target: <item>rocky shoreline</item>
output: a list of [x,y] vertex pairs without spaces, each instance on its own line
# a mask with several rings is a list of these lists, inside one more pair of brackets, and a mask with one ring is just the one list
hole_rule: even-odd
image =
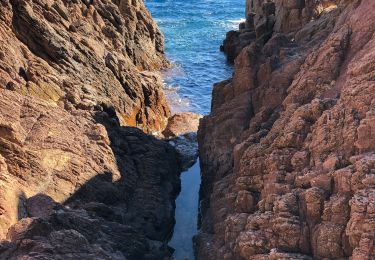
[[[5,0],[0,3],[0,218],[0,259],[168,259],[174,251],[167,244],[173,230],[174,221],[175,200],[180,190],[180,171],[192,160],[191,155],[185,157],[167,142],[148,134],[159,135],[166,128],[171,112],[164,96],[159,70],[170,65],[164,56],[164,43],[163,36],[141,0],[129,1],[100,0],[96,1],[72,0]],[[178,128],[178,123],[168,127]]]
[[375,141],[374,129],[375,87],[374,81],[375,31],[373,26],[375,14],[375,3],[369,0],[355,1],[336,0],[324,1],[268,1],[247,0],[246,20],[237,31],[229,32],[221,48],[227,55],[229,61],[234,61],[235,71],[233,78],[214,85],[211,114],[203,118],[199,127],[198,137],[202,175],[200,221],[201,232],[195,237],[197,259],[349,259],[373,259],[375,255],[374,197]]
[[126,1],[104,0],[3,0],[0,4],[0,259],[170,259],[174,250],[167,245],[174,227],[175,200],[180,190],[180,173],[194,162],[197,156],[198,142],[202,181],[200,192],[200,232],[194,239],[197,259],[375,259],[375,235],[374,230],[375,170],[375,78],[375,3],[370,0],[299,0],[277,1],[247,0],[246,20],[237,31],[229,32],[221,48],[235,67],[234,77],[213,86],[211,114],[203,117],[193,114],[177,114],[172,116],[164,95],[159,71],[170,65],[165,58],[163,36],[141,0]]

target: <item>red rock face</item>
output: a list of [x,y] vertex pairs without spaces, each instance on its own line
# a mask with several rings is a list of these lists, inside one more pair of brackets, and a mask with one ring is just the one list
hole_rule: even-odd
[[163,54],[163,37],[142,1],[25,0],[6,0],[0,2],[0,232],[0,259],[40,258],[51,259],[153,259],[171,255],[166,243],[174,223],[174,200],[179,190],[179,171],[178,156],[173,146],[142,133],[164,130],[170,112],[162,91],[162,85],[157,71],[167,64]]
[[142,1],[88,1],[9,0],[1,2],[0,49],[1,64],[0,69],[0,84],[8,89],[49,101],[70,111],[78,109],[89,110],[96,110],[102,107],[114,107],[121,124],[138,126],[149,132],[163,130],[166,124],[166,119],[169,115],[169,109],[165,101],[160,80],[157,75],[150,72],[166,65],[163,53],[163,37]]
[[[374,244],[374,219],[373,210],[374,198],[373,177],[375,166],[374,126],[375,90],[374,72],[375,68],[375,29],[372,25],[375,21],[375,2],[367,0],[357,1],[314,1],[283,1],[269,2],[256,10],[254,26],[245,25],[248,31],[257,30],[263,19],[275,21],[268,40],[264,41],[263,32],[241,49],[235,61],[235,73],[232,79],[217,84],[214,88],[211,114],[203,119],[198,133],[203,179],[201,194],[201,232],[196,238],[198,259],[332,259],[351,257],[355,259],[371,259],[375,257]],[[312,14],[313,20],[305,20],[290,11],[286,17],[284,8]],[[297,3],[305,2],[305,7],[298,9],[293,6]],[[274,13],[264,13],[273,4]]]

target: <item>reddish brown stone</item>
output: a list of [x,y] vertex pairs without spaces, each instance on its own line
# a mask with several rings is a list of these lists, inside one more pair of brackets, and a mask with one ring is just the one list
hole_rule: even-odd
[[163,36],[141,0],[123,1],[97,0],[5,0],[0,2],[0,259],[160,259],[170,256],[172,250],[166,245],[174,224],[174,201],[180,188],[178,155],[172,145],[143,133],[160,132],[165,128],[170,112],[162,90],[163,86],[158,71],[169,64],[164,57]]
[[[198,133],[202,170],[201,210],[202,214],[202,227],[196,239],[198,259],[339,259],[343,258],[364,259],[374,259],[374,173],[373,118],[375,94],[374,73],[375,42],[374,33],[375,2],[369,0],[353,1],[254,1],[248,0],[246,14],[254,13],[254,22],[258,32],[257,38],[244,46],[231,42],[233,50],[237,47],[242,48],[235,61],[235,72],[233,78],[215,88],[211,114],[203,118]],[[264,38],[266,19],[274,19],[275,23],[269,40]],[[265,2],[275,2],[275,17],[266,7]],[[236,200],[218,202],[223,192]],[[231,223],[239,223],[247,215],[247,224],[235,226]],[[249,204],[250,193],[254,202]],[[235,35],[239,40],[240,31]],[[226,224],[225,233],[222,227]]]

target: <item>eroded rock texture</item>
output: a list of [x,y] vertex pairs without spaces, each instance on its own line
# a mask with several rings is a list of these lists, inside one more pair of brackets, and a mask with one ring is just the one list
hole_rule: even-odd
[[233,78],[217,84],[213,89],[212,113],[202,120],[198,135],[203,182],[201,189],[201,232],[195,239],[198,259],[348,259],[375,259],[374,175],[375,171],[375,27],[375,2],[370,0],[354,1],[252,1],[248,0],[247,20],[240,31],[230,33],[226,43],[231,42],[232,46],[224,44],[229,59],[235,58],[235,73]]
[[174,200],[179,190],[179,170],[178,156],[173,146],[145,134],[137,127],[148,133],[161,131],[165,128],[170,111],[166,103],[157,71],[168,64],[163,55],[163,37],[141,0],[126,1],[104,0],[95,1],[67,0],[6,0],[0,2],[0,232],[0,259],[160,259],[171,254],[166,242],[174,225]]
[[165,102],[157,76],[147,71],[160,69],[166,62],[163,55],[163,37],[141,1],[112,1],[108,0],[98,1],[5,0],[1,2],[0,16],[1,22],[0,76],[2,86],[23,94],[28,94],[50,102],[71,111],[78,109],[94,110],[101,106],[114,107],[122,125],[136,125],[148,131],[161,130],[165,127],[166,119],[169,115],[169,110]]

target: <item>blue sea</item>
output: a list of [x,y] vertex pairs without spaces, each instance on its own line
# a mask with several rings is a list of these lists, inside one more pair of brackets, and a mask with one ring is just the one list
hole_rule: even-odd
[[189,111],[204,114],[210,113],[212,85],[216,82],[221,81],[230,77],[233,71],[232,66],[227,63],[225,57],[219,50],[221,44],[227,31],[238,28],[239,21],[244,18],[245,6],[245,0],[146,0],[146,5],[161,29],[165,36],[165,44],[167,57],[174,65],[173,69],[164,73],[164,78],[166,93],[173,112],[184,112]]

